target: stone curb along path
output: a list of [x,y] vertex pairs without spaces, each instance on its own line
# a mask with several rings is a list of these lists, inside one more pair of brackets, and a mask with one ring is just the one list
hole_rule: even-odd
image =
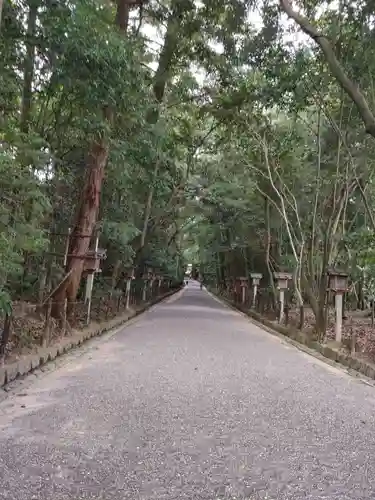
[[375,365],[369,362],[360,359],[341,349],[329,344],[322,344],[315,340],[313,340],[305,333],[299,330],[277,324],[265,318],[255,311],[248,309],[220,295],[213,290],[209,291],[214,296],[229,306],[243,313],[254,320],[266,329],[270,334],[286,337],[297,347],[307,352],[305,348],[309,350],[311,355],[320,355],[328,360],[341,365],[349,370],[353,371],[352,375],[361,374],[375,381]]
[[38,368],[75,348],[80,346],[91,338],[100,336],[109,331],[119,327],[125,324],[130,320],[147,310],[154,305],[179,292],[183,288],[176,288],[136,308],[132,308],[109,321],[102,323],[95,323],[82,330],[75,330],[71,336],[61,338],[51,345],[45,348],[39,348],[35,353],[22,356],[16,362],[10,363],[6,363],[0,367],[0,389],[16,379],[27,375]]

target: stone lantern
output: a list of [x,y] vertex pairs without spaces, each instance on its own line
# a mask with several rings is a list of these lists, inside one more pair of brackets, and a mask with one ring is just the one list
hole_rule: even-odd
[[279,322],[281,323],[283,319],[284,315],[285,293],[285,292],[288,288],[288,281],[292,279],[292,275],[291,273],[281,272],[274,272],[274,277],[276,281],[276,285],[279,291],[279,299],[280,307]]
[[245,304],[246,300],[246,290],[248,286],[248,278],[246,277],[240,277],[239,279],[241,290],[241,300],[242,304]]
[[335,296],[335,314],[336,318],[335,331],[335,338],[336,342],[341,343],[342,339],[342,327],[343,305],[343,297],[348,288],[348,274],[345,272],[331,269],[327,271],[328,277],[328,289],[334,292]]
[[258,287],[262,278],[262,274],[260,273],[251,273],[250,275],[252,282],[253,292],[253,296],[252,305],[255,309],[256,302],[256,299]]
[[276,284],[278,289],[280,290],[284,290],[284,291],[288,289],[288,281],[292,279],[292,275],[291,273],[281,272],[276,272],[274,273],[274,277],[276,280]]
[[88,274],[99,273],[101,272],[100,265],[101,260],[106,259],[106,249],[99,249],[93,250],[88,250],[85,255],[84,262],[84,272]]
[[328,288],[336,293],[343,293],[347,291],[348,285],[348,274],[345,272],[333,270],[328,270],[327,275],[328,273]]

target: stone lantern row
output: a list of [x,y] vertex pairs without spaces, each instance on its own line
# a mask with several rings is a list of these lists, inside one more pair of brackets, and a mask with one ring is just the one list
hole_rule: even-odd
[[[348,288],[348,274],[345,272],[330,269],[327,271],[328,279],[328,290],[333,292],[335,295],[335,310],[336,314],[335,335],[336,341],[341,343],[342,337],[342,325],[343,303],[343,297]],[[284,317],[285,297],[285,291],[288,290],[288,285],[292,278],[292,274],[285,272],[274,272],[273,275],[276,281],[276,286],[279,291],[280,312],[279,321],[281,323]],[[252,273],[250,275],[252,281],[253,297],[252,306],[255,307],[258,286],[262,278],[262,274]],[[240,282],[242,302],[244,304],[246,300],[246,289],[248,286],[248,278],[244,277],[239,277]]]
[[[170,278],[166,278],[161,275],[156,273],[150,268],[142,275],[143,284],[142,291],[142,300],[146,302],[147,294],[148,292],[153,289],[155,281],[157,284],[157,289],[159,294],[163,281],[166,281],[168,285],[168,288],[170,288],[172,284],[172,280]],[[135,279],[134,270],[133,268],[132,270],[128,272],[127,278],[126,289],[126,307],[129,308],[130,294],[131,286],[131,282]]]
[[[275,272],[274,277],[277,283],[277,287],[279,291],[280,309],[281,311],[279,320],[282,321],[283,317],[284,306],[285,300],[285,292],[288,288],[288,281],[292,279],[292,274],[288,273],[280,272]],[[252,305],[255,308],[258,287],[263,276],[261,273],[251,273],[250,276],[253,290]],[[246,300],[246,289],[248,286],[248,277],[239,277],[241,289],[242,303],[244,304]]]
[[[263,276],[261,273],[251,273],[250,275],[252,287],[253,289],[253,298],[252,303],[253,307],[255,306],[258,287]],[[241,292],[242,303],[244,304],[246,301],[246,289],[248,286],[248,278],[246,277],[239,277]]]

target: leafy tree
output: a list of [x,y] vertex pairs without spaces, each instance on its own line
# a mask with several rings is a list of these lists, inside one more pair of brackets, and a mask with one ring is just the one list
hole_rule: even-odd
[[[339,266],[350,269],[357,297],[370,285],[372,234],[375,228],[374,215],[372,107],[374,62],[373,8],[365,1],[355,10],[350,4],[328,5],[318,2],[305,2],[303,18],[287,0],[259,5],[246,0],[164,0],[104,2],[100,0],[53,1],[49,0],[5,0],[1,10],[0,43],[1,60],[0,77],[0,193],[0,298],[5,308],[14,299],[38,301],[61,282],[54,295],[54,315],[59,317],[66,298],[72,309],[82,290],[83,257],[99,233],[101,246],[107,249],[100,286],[111,293],[123,287],[125,275],[132,267],[140,278],[149,266],[180,280],[187,261],[192,260],[210,280],[224,289],[235,276],[261,271],[273,294],[273,271],[288,268],[294,274],[294,292],[300,307],[311,306],[319,330],[324,332],[327,303],[326,267]],[[71,234],[67,267],[62,258],[69,229]],[[255,26],[251,20],[256,9],[262,17],[262,27]],[[290,36],[302,31],[309,36],[290,43]],[[286,23],[285,12],[293,22]]]

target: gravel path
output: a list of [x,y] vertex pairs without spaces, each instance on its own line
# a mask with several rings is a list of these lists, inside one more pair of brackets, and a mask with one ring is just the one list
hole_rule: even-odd
[[375,499],[375,389],[321,362],[258,328],[241,315],[223,306],[193,283],[181,294],[150,310],[111,338],[94,344],[84,352],[42,377],[30,378],[26,389],[16,391],[0,404],[0,500],[74,500],[85,499],[130,500],[319,499],[336,500]]

